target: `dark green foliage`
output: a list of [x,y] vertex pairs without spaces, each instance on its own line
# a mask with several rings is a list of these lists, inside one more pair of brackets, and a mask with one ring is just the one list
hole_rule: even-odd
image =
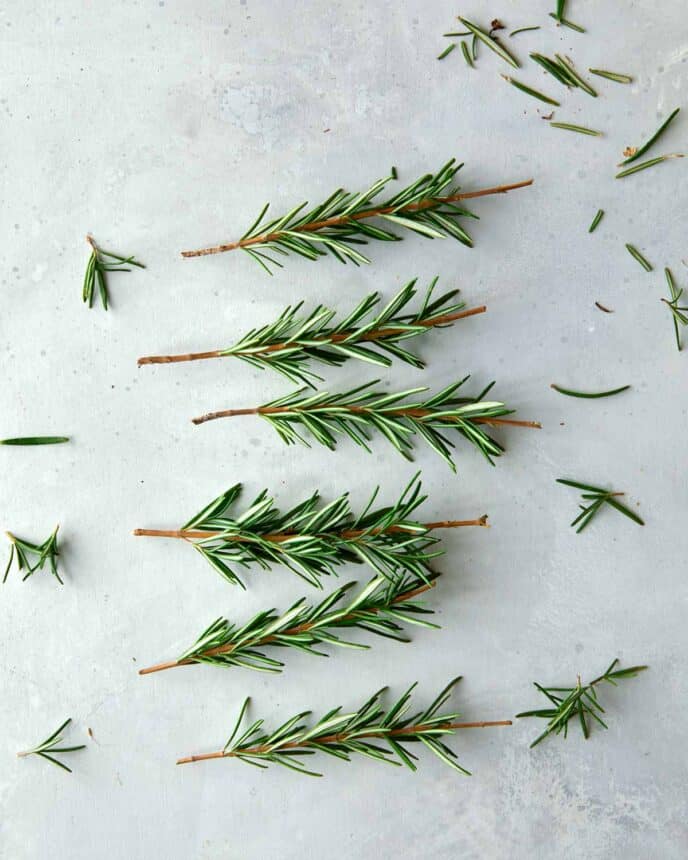
[[682,346],[679,328],[679,324],[684,327],[688,325],[688,306],[680,306],[679,302],[684,292],[683,287],[679,289],[670,270],[671,269],[665,268],[665,275],[669,287],[670,295],[669,299],[663,298],[661,299],[669,308],[671,312],[676,343],[678,351],[682,351]]
[[123,257],[104,250],[98,247],[90,235],[87,240],[92,248],[92,252],[88,262],[84,278],[82,293],[82,298],[89,308],[92,307],[97,285],[102,305],[107,311],[109,302],[109,296],[105,274],[109,272],[130,272],[129,264],[141,268],[146,268],[143,264],[135,260],[133,256]]
[[612,507],[632,520],[639,525],[644,525],[644,521],[635,513],[618,501],[618,497],[625,494],[565,479],[556,479],[558,483],[585,491],[581,497],[590,503],[586,505],[579,505],[581,512],[571,523],[572,527],[580,524],[576,530],[577,534],[582,531],[605,504]]
[[72,722],[70,717],[51,735],[34,748],[18,753],[18,757],[25,757],[31,755],[37,755],[47,760],[70,773],[73,772],[69,767],[55,757],[56,754],[61,754],[80,750],[85,748],[85,744],[67,747],[58,747],[62,740],[61,732]]
[[31,446],[48,445],[64,443],[70,441],[68,437],[46,436],[38,437],[17,437],[0,440],[0,445],[15,446]]
[[59,583],[64,584],[57,569],[57,560],[59,553],[57,539],[59,524],[47,539],[41,544],[35,544],[17,537],[9,532],[6,533],[11,542],[11,551],[2,582],[6,581],[16,553],[17,567],[20,572],[25,571],[22,581],[27,579],[38,570],[42,570],[47,562],[51,572],[57,579]]
[[639,148],[633,149],[632,153],[620,164],[627,165],[642,157],[663,134],[673,121],[680,111],[680,108],[676,108],[660,126],[654,134],[643,144]]

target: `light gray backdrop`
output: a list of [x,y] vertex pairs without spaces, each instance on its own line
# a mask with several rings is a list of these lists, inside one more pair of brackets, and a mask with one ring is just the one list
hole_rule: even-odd
[[[686,285],[686,164],[674,162],[619,182],[613,178],[623,147],[645,138],[685,95],[688,36],[682,2],[570,3],[570,16],[589,28],[585,36],[557,29],[547,15],[554,3],[371,2],[170,0],[10,2],[0,7],[2,93],[1,307],[3,386],[0,436],[62,432],[74,438],[68,447],[1,450],[0,526],[40,540],[60,521],[66,585],[41,574],[23,585],[14,572],[0,594],[0,854],[8,860],[189,858],[468,857],[685,857],[686,360],[674,347],[661,267],[669,264]],[[138,667],[177,655],[219,613],[241,620],[265,606],[285,607],[308,589],[284,571],[251,576],[247,593],[226,585],[188,546],[130,536],[135,526],[176,527],[232,482],[244,481],[248,496],[266,486],[287,506],[319,486],[326,500],[349,488],[357,506],[378,482],[389,501],[419,467],[430,496],[423,513],[429,520],[489,513],[492,528],[446,535],[443,581],[432,599],[442,631],[418,631],[408,646],[377,640],[369,652],[338,652],[325,661],[292,653],[281,677],[198,667],[141,679]],[[490,312],[417,342],[428,371],[397,367],[383,376],[389,386],[443,385],[470,371],[477,389],[496,377],[495,394],[544,427],[498,434],[509,450],[494,470],[465,445],[458,445],[458,477],[426,448],[409,465],[378,439],[370,456],[344,442],[337,452],[285,448],[265,423],[249,418],[194,427],[188,419],[209,409],[254,405],[287,392],[289,383],[229,360],[137,370],[139,354],[219,348],[299,299],[346,309],[373,289],[388,297],[409,278],[435,276]],[[244,695],[254,696],[254,712],[273,724],[304,708],[352,707],[385,682],[395,694],[416,679],[420,704],[456,673],[466,676],[452,702],[468,719],[500,719],[541,703],[530,682],[567,682],[599,672],[614,658],[652,664],[645,676],[606,693],[610,731],[528,747],[540,724],[465,733],[451,742],[474,775],[465,779],[426,755],[417,775],[364,760],[349,764],[326,760],[321,781],[221,761],[175,768],[176,756],[221,747]],[[183,261],[180,249],[238,237],[267,199],[278,214],[304,199],[319,200],[340,184],[356,190],[397,165],[403,183],[454,155],[467,162],[461,180],[466,189],[535,177],[533,188],[476,202],[475,249],[417,238],[370,248],[373,264],[364,269],[292,258],[272,280],[241,254]],[[514,91],[498,75],[510,69],[485,50],[470,71],[458,51],[441,63],[435,60],[458,11],[485,23],[498,14],[510,28],[541,23],[541,31],[514,37],[514,50],[567,51],[582,70],[593,64],[634,74],[631,87],[598,81],[600,98],[570,92],[529,66],[520,77],[565,98],[555,117],[604,129],[601,140],[550,129],[540,117],[548,108]],[[88,230],[104,245],[145,260],[146,272],[111,277],[112,310],[88,310],[79,302]],[[579,537],[569,528],[578,495],[553,483],[561,475],[621,488],[648,523],[643,530],[610,510]],[[17,760],[14,752],[42,738],[68,716],[75,718],[70,740],[87,742],[70,776],[37,759]],[[592,390],[632,383],[631,393],[596,402],[567,399],[549,390],[551,382]],[[326,376],[335,389],[376,375],[364,366],[351,364]],[[687,117],[679,119],[656,152],[685,148]],[[648,275],[626,254],[624,242],[634,242],[656,266]],[[586,230],[599,206],[608,213],[593,237]]]

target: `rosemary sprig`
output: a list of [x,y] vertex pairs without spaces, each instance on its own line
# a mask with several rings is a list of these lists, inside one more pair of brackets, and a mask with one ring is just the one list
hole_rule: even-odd
[[0,445],[15,446],[27,446],[48,445],[64,443],[70,441],[70,437],[49,436],[41,436],[37,437],[17,437],[4,439],[0,440]]
[[475,40],[479,40],[506,62],[515,68],[519,68],[521,63],[496,39],[487,32],[471,22],[459,16],[461,23],[472,33]]
[[440,628],[423,617],[433,612],[414,599],[432,588],[438,573],[422,578],[412,575],[403,574],[391,581],[381,576],[374,578],[351,599],[347,593],[357,584],[351,581],[337,589],[316,605],[309,605],[304,597],[280,615],[273,609],[260,612],[241,627],[221,617],[216,619],[178,659],[139,670],[139,674],[144,675],[180,666],[204,663],[222,667],[241,667],[268,672],[281,672],[285,663],[264,654],[266,648],[296,648],[313,655],[329,656],[315,646],[330,645],[368,650],[369,645],[348,641],[337,634],[341,630],[359,629],[402,642],[409,642],[402,625],[412,624],[435,629]]
[[583,27],[569,20],[564,18],[560,18],[554,13],[549,13],[550,17],[555,19],[561,25],[580,33],[584,33],[587,31]]
[[[462,166],[452,159],[435,174],[425,174],[391,197],[374,205],[375,200],[389,182],[397,177],[394,170],[386,177],[377,181],[365,191],[357,194],[338,189],[320,205],[304,213],[307,203],[302,203],[282,217],[263,223],[268,203],[240,240],[203,249],[181,252],[183,257],[197,257],[240,249],[246,252],[271,275],[271,266],[283,267],[269,252],[285,256],[294,253],[313,261],[329,253],[343,263],[350,261],[357,265],[371,261],[353,246],[365,245],[369,240],[398,241],[402,239],[392,228],[412,231],[428,238],[451,237],[470,247],[472,243],[471,236],[456,222],[459,217],[477,217],[457,204],[461,201],[509,191],[532,184],[532,180],[469,192],[461,192],[453,180]],[[373,218],[379,218],[385,225],[366,223]]]
[[653,267],[636,247],[627,242],[625,246],[629,253],[643,268],[647,272],[652,271]]
[[323,775],[306,768],[301,758],[321,752],[349,762],[353,754],[362,754],[379,761],[415,770],[417,757],[406,748],[406,744],[421,743],[448,765],[463,774],[470,775],[458,762],[455,754],[440,738],[453,734],[456,729],[512,725],[510,720],[463,723],[458,721],[460,713],[439,713],[461,677],[451,681],[425,711],[407,717],[414,684],[387,710],[381,705],[381,697],[386,688],[379,690],[354,712],[342,713],[341,706],[331,710],[309,727],[303,721],[312,713],[308,711],[295,715],[271,733],[262,731],[263,719],[256,720],[244,731],[241,725],[249,703],[248,697],[244,702],[234,729],[223,749],[215,752],[185,757],[178,760],[177,764],[222,758],[237,758],[243,762],[265,768],[270,764],[278,764],[309,776]]
[[568,123],[558,122],[550,122],[549,125],[556,128],[570,131],[592,136],[602,136],[603,134],[601,131],[590,129],[586,127],[576,125]]
[[17,757],[26,757],[32,755],[36,755],[47,760],[71,774],[72,770],[55,756],[56,755],[80,750],[86,748],[85,744],[67,747],[60,747],[58,746],[63,740],[61,733],[71,722],[71,718],[68,718],[55,732],[35,747],[31,749],[17,753]]
[[611,491],[591,485],[581,483],[566,479],[556,479],[558,483],[585,491],[581,498],[589,502],[588,506],[580,505],[581,513],[570,523],[572,527],[580,524],[575,533],[580,533],[606,503],[632,520],[639,525],[643,526],[644,522],[639,516],[618,501],[618,497],[623,496],[624,493]]
[[59,554],[57,535],[59,528],[59,524],[47,539],[42,544],[35,544],[18,537],[9,532],[5,532],[11,543],[11,549],[9,559],[4,573],[3,585],[7,580],[15,555],[17,560],[17,568],[19,572],[27,570],[22,579],[23,582],[38,570],[42,570],[48,561],[51,573],[55,576],[60,584],[64,584],[58,572],[57,561]]
[[525,27],[517,28],[509,33],[509,37],[512,37],[520,33],[538,30],[541,29],[540,26],[529,26]]
[[548,720],[547,727],[530,745],[531,749],[551,733],[562,734],[567,737],[569,720],[578,718],[584,738],[588,739],[590,735],[590,718],[606,729],[608,727],[599,715],[605,713],[597,698],[596,686],[604,682],[617,686],[616,682],[624,678],[635,677],[638,673],[647,669],[645,665],[635,666],[624,669],[615,669],[620,660],[615,659],[604,673],[587,684],[583,685],[579,676],[575,685],[571,687],[545,687],[534,681],[534,685],[549,701],[552,707],[523,712],[516,715],[517,718],[536,717]]
[[618,83],[628,84],[633,82],[633,77],[629,75],[605,70],[599,69],[589,68],[588,71],[593,74]]
[[602,219],[604,215],[604,210],[599,209],[596,214],[588,230],[589,234],[590,233],[594,232],[597,227]]
[[124,257],[108,252],[98,247],[93,238],[89,234],[86,238],[92,250],[85,273],[82,292],[82,299],[91,309],[97,284],[102,305],[107,311],[109,303],[109,295],[105,276],[105,272],[130,272],[131,268],[125,268],[130,265],[140,268],[146,268],[143,264],[135,260],[134,256]]
[[374,491],[364,510],[357,516],[352,513],[347,493],[322,506],[318,491],[286,512],[279,510],[265,490],[241,513],[232,510],[241,492],[241,484],[234,485],[205,507],[179,530],[135,529],[134,535],[174,538],[186,540],[230,583],[245,586],[234,568],[256,565],[265,571],[280,563],[313,586],[322,587],[322,576],[336,575],[338,566],[350,562],[367,564],[380,576],[394,581],[404,571],[423,581],[432,581],[430,562],[444,554],[431,532],[437,529],[487,525],[487,516],[465,521],[452,520],[422,523],[415,519],[415,512],[428,497],[421,492],[420,475],[416,475],[393,505],[372,509],[379,489]]
[[450,449],[454,446],[441,431],[455,430],[481,452],[490,463],[504,451],[503,447],[486,433],[482,425],[496,426],[507,425],[540,428],[537,422],[512,420],[504,417],[513,413],[503,402],[482,400],[495,383],[490,383],[477,397],[455,397],[456,392],[470,377],[466,377],[424,400],[408,400],[429,389],[421,387],[390,394],[370,389],[380,382],[375,380],[335,395],[325,391],[303,397],[304,388],[258,407],[217,411],[192,419],[195,425],[220,418],[244,415],[258,415],[268,422],[286,444],[300,443],[311,446],[297,428],[307,432],[315,441],[331,450],[336,448],[338,435],[347,435],[358,445],[370,453],[369,442],[373,431],[380,432],[405,459],[411,459],[412,438],[419,435],[456,472]]
[[550,105],[560,106],[560,102],[544,94],[509,76],[501,75],[501,77],[522,92]]
[[440,55],[438,55],[437,60],[442,60],[452,52],[456,48],[456,43],[452,43],[442,51]]
[[621,171],[615,175],[615,178],[622,178],[644,170],[671,159],[684,157],[684,153],[673,153],[656,157],[632,166]]
[[682,346],[679,329],[679,325],[684,326],[688,326],[688,306],[681,306],[678,304],[683,294],[683,288],[679,289],[676,284],[672,273],[669,268],[665,268],[665,275],[670,293],[670,299],[662,298],[661,301],[665,303],[671,311],[676,343],[678,351],[682,351]]
[[597,93],[580,75],[576,70],[574,65],[570,59],[559,54],[555,54],[554,59],[533,51],[529,56],[548,73],[565,86],[583,89],[588,94],[597,98]]
[[677,107],[660,126],[654,134],[643,144],[638,148],[633,148],[630,154],[625,160],[621,162],[621,165],[629,164],[637,160],[648,151],[651,147],[663,134],[681,110]]
[[322,379],[308,367],[312,362],[338,367],[351,357],[388,368],[392,363],[390,356],[418,368],[425,366],[421,359],[399,346],[401,342],[418,336],[435,327],[446,327],[454,321],[485,312],[485,305],[464,311],[465,303],[452,301],[459,291],[453,290],[437,298],[432,295],[438,279],[434,277],[419,308],[411,313],[407,307],[417,293],[415,279],[406,284],[388,303],[378,310],[381,297],[375,292],[365,298],[339,323],[332,325],[336,312],[322,305],[317,306],[307,317],[300,317],[301,304],[286,308],[276,321],[257,329],[253,329],[231,347],[207,352],[143,357],[138,360],[139,365],[177,362],[224,357],[235,357],[261,369],[270,368],[293,382],[312,385],[311,379]]
[[568,389],[559,386],[555,384],[551,384],[551,388],[564,395],[580,398],[594,399],[612,396],[627,390],[632,386],[626,385],[610,390],[599,392],[581,392]]

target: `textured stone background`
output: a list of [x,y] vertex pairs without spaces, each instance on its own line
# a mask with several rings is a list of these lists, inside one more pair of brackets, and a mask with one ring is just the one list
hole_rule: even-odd
[[[61,522],[67,585],[40,576],[22,585],[14,574],[0,594],[0,855],[8,860],[189,858],[462,857],[680,858],[686,855],[686,388],[686,360],[673,346],[661,267],[668,264],[686,285],[686,164],[675,162],[618,183],[612,177],[622,148],[648,135],[686,93],[688,41],[684,3],[571,1],[571,17],[589,27],[585,36],[557,29],[546,15],[553,2],[465,3],[461,11],[485,23],[497,14],[511,27],[541,23],[542,31],[514,37],[515,50],[568,51],[581,69],[593,64],[635,74],[632,87],[598,81],[600,99],[570,92],[556,118],[602,128],[603,140],[548,129],[536,102],[515,92],[497,76],[508,68],[483,49],[476,71],[467,70],[458,51],[441,64],[435,61],[458,9],[456,3],[173,0],[0,2],[1,338],[3,381],[1,434],[68,433],[74,442],[58,448],[1,449],[0,527],[39,538]],[[378,481],[390,499],[419,467],[424,471],[428,519],[489,513],[492,529],[446,536],[446,576],[433,599],[443,630],[418,632],[409,646],[378,640],[370,652],[339,652],[326,661],[293,654],[283,675],[274,677],[201,667],[140,679],[136,668],[176,654],[220,612],[241,620],[264,606],[285,607],[305,589],[285,572],[253,576],[246,594],[227,586],[187,547],[130,537],[135,526],[175,526],[235,480],[253,492],[267,485],[285,505],[318,486],[327,499],[349,487],[358,504]],[[496,376],[496,393],[545,429],[501,434],[509,450],[494,470],[461,445],[457,478],[427,449],[408,465],[378,439],[371,457],[344,443],[337,452],[284,448],[266,425],[251,418],[193,428],[188,418],[209,409],[256,404],[288,390],[281,380],[232,362],[136,369],[137,355],[219,347],[299,298],[345,308],[374,288],[387,296],[413,275],[425,281],[436,274],[490,312],[415,344],[429,363],[425,373],[398,366],[384,377],[392,385],[443,384],[471,371],[477,388]],[[577,735],[527,750],[538,725],[463,734],[454,743],[474,777],[462,779],[428,756],[416,775],[363,760],[350,765],[326,759],[322,781],[220,762],[175,769],[176,756],[221,746],[245,693],[270,724],[304,707],[354,706],[384,682],[396,693],[416,678],[425,701],[454,673],[466,676],[453,702],[469,719],[506,717],[539,703],[530,681],[565,681],[601,670],[614,657],[652,664],[650,673],[606,694],[610,728],[586,743]],[[462,182],[467,189],[535,176],[532,189],[476,202],[475,249],[410,237],[400,245],[371,247],[373,265],[363,269],[294,259],[272,280],[239,254],[183,262],[178,250],[237,236],[268,198],[279,213],[302,199],[318,200],[339,184],[358,189],[396,164],[404,182],[454,156],[466,161]],[[112,278],[112,312],[88,311],[79,302],[87,230],[113,249],[135,253],[149,265],[146,272]],[[648,521],[643,530],[610,511],[578,538],[569,527],[577,495],[553,483],[561,475],[618,486]],[[71,738],[90,742],[71,775],[13,754],[70,716],[76,720]],[[633,383],[630,393],[597,403],[565,399],[548,389],[552,381],[589,390]],[[327,379],[336,389],[374,374],[351,363]],[[681,117],[656,151],[685,149],[687,117]],[[627,255],[623,243],[635,242],[656,266],[648,275]],[[555,94],[561,88],[529,66],[521,77]],[[608,213],[593,237],[586,230],[598,206]],[[595,299],[615,309],[613,316],[598,312]]]

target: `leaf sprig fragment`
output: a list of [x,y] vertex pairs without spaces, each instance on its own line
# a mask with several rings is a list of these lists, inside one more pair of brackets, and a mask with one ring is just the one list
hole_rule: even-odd
[[660,126],[654,134],[643,144],[639,148],[632,147],[630,155],[618,166],[629,164],[637,160],[648,151],[657,140],[661,137],[671,124],[681,110],[677,107]]
[[530,96],[548,104],[555,106],[560,106],[560,102],[525,84],[517,80],[510,76],[504,75],[500,75],[503,79],[519,90]]
[[65,443],[70,441],[70,437],[54,436],[35,436],[33,437],[20,437],[8,438],[0,440],[0,445],[13,446],[35,446]]
[[312,386],[312,379],[322,379],[309,368],[315,363],[338,367],[351,358],[386,367],[396,358],[417,368],[425,366],[419,358],[400,346],[402,342],[423,334],[433,328],[444,328],[457,320],[485,312],[485,305],[464,311],[465,303],[453,301],[459,290],[453,290],[439,297],[432,297],[437,281],[436,277],[431,283],[419,308],[413,312],[408,312],[408,306],[417,293],[415,279],[408,283],[383,307],[379,309],[380,295],[376,292],[368,295],[340,322],[332,324],[337,312],[319,304],[308,316],[300,316],[302,303],[286,308],[274,322],[250,331],[231,347],[207,352],[143,357],[138,360],[138,365],[178,362],[221,357],[236,357],[260,369],[271,368],[291,381]]
[[635,676],[649,667],[643,665],[630,667],[626,669],[616,669],[619,659],[615,659],[604,673],[587,684],[583,685],[579,676],[576,684],[570,687],[545,687],[534,681],[534,686],[550,701],[550,707],[523,712],[516,715],[517,718],[534,717],[548,720],[547,727],[530,745],[531,749],[552,733],[567,737],[569,720],[578,719],[584,739],[589,739],[591,719],[606,730],[607,726],[600,715],[606,713],[598,701],[596,686],[605,682],[617,687],[617,681]]
[[531,59],[563,85],[568,87],[579,88],[592,97],[597,97],[597,93],[592,87],[577,71],[572,61],[567,57],[557,54],[552,58],[537,52],[532,52],[530,55]]
[[61,747],[57,746],[63,741],[62,733],[67,726],[71,723],[71,718],[68,718],[55,732],[35,747],[31,749],[17,753],[17,757],[27,757],[31,755],[36,755],[51,762],[71,774],[72,770],[55,756],[61,754],[77,751],[86,748],[84,744],[66,747]]
[[551,388],[561,394],[573,397],[588,399],[597,399],[615,395],[627,390],[632,386],[626,385],[610,390],[598,392],[582,392],[564,388],[555,384],[551,384]]
[[97,287],[102,305],[106,311],[109,305],[109,296],[106,278],[106,273],[113,272],[131,272],[130,265],[140,268],[146,268],[143,264],[135,260],[134,256],[125,257],[103,250],[98,246],[93,238],[89,235],[87,241],[92,249],[85,273],[82,291],[82,299],[91,309]]
[[682,349],[682,345],[679,328],[679,325],[684,327],[688,325],[688,306],[683,306],[679,305],[684,290],[676,285],[673,275],[669,268],[665,268],[665,275],[669,289],[670,295],[669,299],[664,298],[660,299],[670,308],[677,347],[679,353]]
[[437,547],[438,539],[429,534],[436,529],[486,525],[486,517],[467,521],[451,520],[428,523],[419,522],[414,514],[426,499],[417,474],[393,504],[375,509],[376,489],[362,512],[356,516],[351,510],[348,493],[323,506],[318,491],[286,512],[281,512],[265,490],[241,513],[233,510],[242,489],[239,483],[219,496],[192,518],[180,530],[138,529],[133,534],[177,538],[190,542],[221,576],[231,583],[244,586],[234,567],[248,568],[254,565],[266,570],[280,564],[316,587],[322,587],[322,576],[336,575],[338,566],[350,562],[367,564],[376,574],[393,581],[404,571],[424,581],[431,581],[430,562],[444,553]]
[[59,524],[47,539],[42,544],[35,544],[24,539],[18,537],[9,532],[5,532],[11,543],[10,555],[3,578],[3,584],[7,580],[15,555],[18,572],[26,571],[22,579],[23,582],[37,571],[42,570],[47,563],[53,576],[57,579],[60,584],[64,584],[59,574],[57,560],[59,554],[57,538]]
[[349,762],[354,755],[364,755],[377,761],[416,770],[417,757],[406,746],[410,744],[421,744],[454,770],[467,775],[471,774],[458,763],[456,753],[441,740],[459,729],[511,725],[510,720],[459,723],[459,712],[439,713],[450,696],[460,677],[452,680],[426,709],[408,717],[414,684],[388,709],[382,705],[381,698],[386,688],[379,690],[354,712],[342,713],[342,707],[334,708],[310,725],[305,721],[311,714],[311,710],[294,715],[271,733],[262,729],[264,719],[257,719],[244,730],[242,723],[249,704],[248,697],[244,702],[233,731],[223,749],[215,752],[185,757],[178,760],[177,764],[224,758],[235,758],[264,769],[271,764],[283,766],[305,775],[320,777],[321,773],[308,769],[303,759],[319,752]]
[[[270,275],[274,266],[282,268],[282,264],[274,255],[286,256],[293,253],[310,260],[317,260],[329,253],[342,263],[352,262],[356,265],[371,262],[357,248],[371,240],[398,241],[402,239],[395,230],[409,230],[430,239],[450,237],[470,247],[473,241],[456,219],[477,216],[458,204],[463,200],[501,193],[532,184],[532,180],[469,192],[461,192],[453,182],[462,165],[452,159],[433,174],[425,174],[384,201],[375,202],[388,183],[397,177],[395,169],[361,193],[350,193],[340,188],[315,208],[304,212],[308,202],[300,204],[283,216],[272,220],[264,221],[269,205],[265,206],[255,221],[238,241],[197,250],[181,252],[183,257],[195,257],[226,252],[238,249],[243,250]],[[369,223],[369,219],[378,219],[378,224]]]
[[458,17],[462,24],[473,34],[474,40],[480,41],[507,63],[515,68],[519,68],[520,64],[514,55],[489,33],[466,19]]
[[347,593],[357,584],[351,581],[337,589],[316,605],[309,605],[304,597],[280,615],[273,609],[260,612],[244,625],[239,626],[221,617],[215,620],[177,660],[142,669],[138,673],[146,674],[180,666],[203,663],[223,667],[241,667],[273,673],[282,671],[284,663],[267,655],[265,651],[274,647],[285,649],[294,648],[316,656],[329,656],[318,648],[327,645],[358,649],[369,649],[369,645],[353,642],[340,637],[340,631],[358,629],[401,642],[408,642],[403,625],[410,624],[437,629],[438,625],[428,621],[423,617],[433,612],[415,599],[433,587],[438,573],[421,577],[404,573],[390,580],[378,575],[353,597]]
[[572,527],[578,525],[575,533],[580,533],[600,510],[604,505],[608,505],[632,520],[637,524],[643,526],[644,522],[638,515],[617,500],[625,493],[611,491],[591,485],[560,478],[556,479],[558,483],[584,491],[581,497],[589,504],[579,506],[582,512],[570,523]]
[[494,384],[489,385],[475,397],[458,397],[457,392],[469,377],[467,376],[423,400],[412,399],[428,389],[421,387],[390,394],[372,389],[380,380],[374,380],[338,395],[325,391],[303,396],[304,388],[258,407],[217,411],[192,419],[194,424],[201,424],[214,419],[244,415],[258,415],[268,422],[286,444],[300,443],[310,447],[304,432],[331,451],[336,448],[338,436],[346,435],[370,454],[369,442],[373,431],[380,433],[405,459],[411,459],[414,437],[419,436],[456,472],[456,468],[451,456],[452,442],[444,435],[447,430],[454,430],[481,452],[490,463],[504,452],[504,448],[485,431],[484,425],[493,426],[508,425],[538,428],[538,422],[520,421],[503,417],[514,413],[503,402],[483,400]]

